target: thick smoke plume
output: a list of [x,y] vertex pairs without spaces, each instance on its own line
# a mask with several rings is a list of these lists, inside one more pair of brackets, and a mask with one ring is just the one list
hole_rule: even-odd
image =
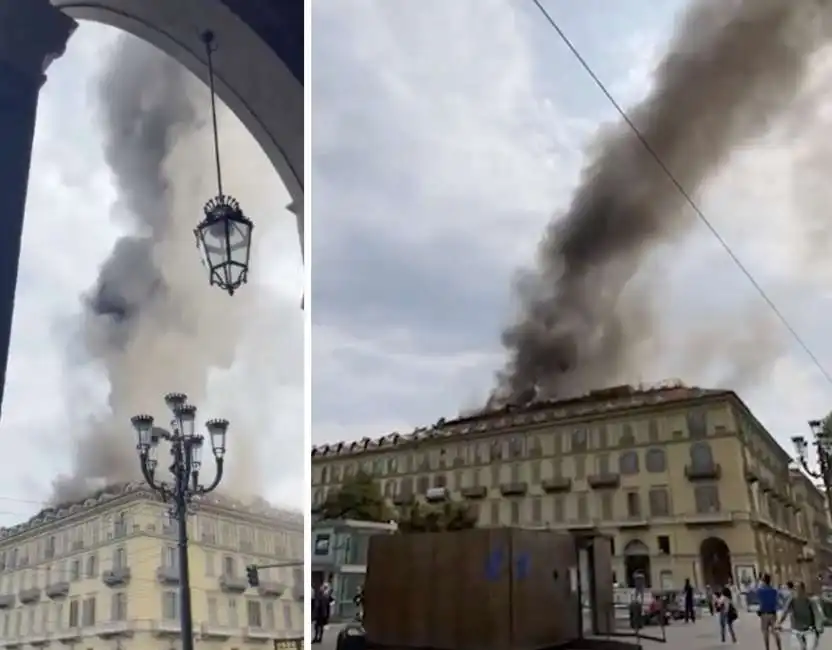
[[[682,195],[627,125],[621,124],[603,134],[597,153],[586,167],[568,212],[550,225],[540,245],[537,268],[519,282],[520,318],[502,334],[510,358],[491,400],[492,404],[571,396],[597,387],[638,378],[647,360],[639,356],[645,342],[655,335],[650,282],[640,285],[633,280],[657,246],[685,233],[697,220]],[[811,56],[829,39],[830,4],[825,0],[790,2],[782,0],[700,0],[684,17],[665,57],[656,71],[652,93],[629,114],[646,141],[686,191],[695,194],[739,146],[764,133],[795,97],[804,80]],[[697,340],[697,354],[714,359],[720,348],[716,340],[709,350],[705,340]]]
[[[162,396],[169,391],[186,392],[197,405],[205,395],[210,371],[230,367],[240,335],[240,313],[245,311],[246,299],[243,294],[235,298],[232,310],[225,295],[208,287],[207,275],[199,264],[192,233],[204,201],[214,193],[210,134],[204,127],[208,101],[207,91],[180,64],[133,37],[122,37],[98,79],[96,92],[107,160],[119,195],[111,216],[129,227],[129,233],[118,240],[83,302],[80,339],[85,354],[103,367],[110,385],[108,413],[87,426],[74,441],[73,476],[59,478],[54,485],[54,500],[64,501],[81,497],[96,485],[138,478],[138,464],[129,419],[133,414],[147,412],[162,416]],[[246,469],[256,474],[256,463]]]

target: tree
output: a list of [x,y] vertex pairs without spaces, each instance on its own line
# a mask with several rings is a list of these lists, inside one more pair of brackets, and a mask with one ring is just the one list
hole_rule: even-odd
[[324,519],[349,519],[362,521],[387,522],[394,518],[381,492],[379,485],[371,475],[363,471],[359,472],[344,481],[339,490],[330,493],[322,506],[320,515]]
[[399,512],[398,521],[399,531],[407,533],[454,531],[470,529],[476,526],[477,518],[470,507],[463,503],[447,501],[440,505],[425,505],[418,502],[403,508]]

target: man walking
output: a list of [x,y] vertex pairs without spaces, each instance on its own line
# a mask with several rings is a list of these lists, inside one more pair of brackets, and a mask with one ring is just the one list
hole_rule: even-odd
[[765,573],[762,577],[760,586],[757,589],[757,599],[759,603],[759,615],[765,650],[770,650],[770,640],[772,635],[774,637],[777,650],[782,650],[782,644],[780,636],[777,630],[777,612],[780,593],[771,584],[771,574]]
[[684,622],[695,622],[694,597],[694,591],[690,579],[686,578],[683,588],[684,608]]

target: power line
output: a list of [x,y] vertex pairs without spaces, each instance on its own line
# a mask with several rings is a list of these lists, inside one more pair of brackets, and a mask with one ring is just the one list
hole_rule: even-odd
[[706,216],[692,197],[677,179],[633,121],[560,26],[543,6],[540,0],[531,0],[567,48],[632,131],[644,148],[706,227],[782,324],[831,386],[832,376],[824,367],[819,359],[777,306],[753,275]]

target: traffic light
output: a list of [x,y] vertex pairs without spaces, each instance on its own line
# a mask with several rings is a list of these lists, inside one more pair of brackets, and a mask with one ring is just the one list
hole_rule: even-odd
[[258,587],[260,583],[259,578],[259,574],[257,565],[248,565],[246,568],[247,578],[249,586],[254,587]]

